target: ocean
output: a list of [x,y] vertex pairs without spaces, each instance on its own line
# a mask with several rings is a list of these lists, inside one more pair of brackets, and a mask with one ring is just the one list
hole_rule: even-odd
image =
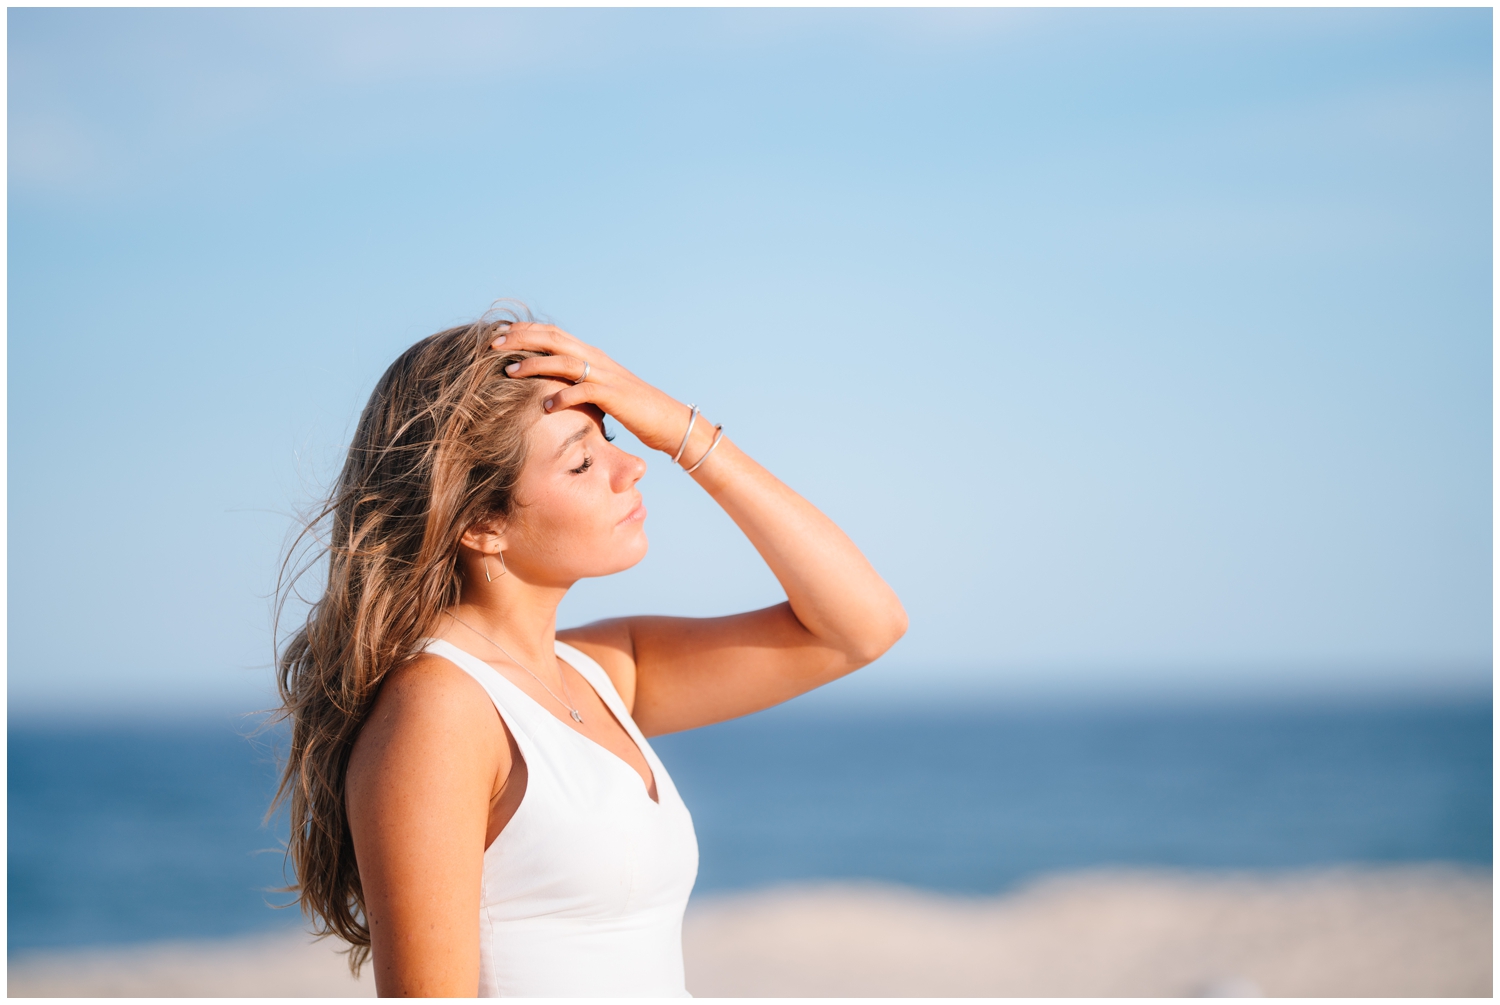
[[[702,854],[696,894],[808,880],[868,878],[961,894],[995,894],[1041,874],[1107,865],[1216,870],[1278,870],[1329,864],[1440,861],[1492,864],[1492,713],[1487,701],[1464,704],[1135,708],[814,711],[795,704],[726,724],[652,740],[694,816]],[[297,924],[296,909],[282,910],[284,818],[262,823],[274,782],[274,733],[247,740],[246,723],[42,725],[12,722],[9,731],[9,949],[227,936]]]

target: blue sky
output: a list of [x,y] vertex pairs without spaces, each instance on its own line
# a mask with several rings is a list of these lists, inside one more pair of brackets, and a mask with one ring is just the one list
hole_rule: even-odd
[[[374,378],[407,343],[514,296],[712,416],[745,448],[842,522],[907,601],[913,629],[886,658],[831,694],[968,699],[974,695],[1428,692],[1488,686],[1491,644],[1491,35],[1489,10],[577,10],[13,10],[9,12],[9,691],[13,710],[256,706],[268,703],[269,595],[291,515],[327,480]],[[564,623],[629,612],[715,614],[778,601],[777,586],[723,515],[660,456],[649,456],[652,555],[628,574],[580,585],[563,610]]]

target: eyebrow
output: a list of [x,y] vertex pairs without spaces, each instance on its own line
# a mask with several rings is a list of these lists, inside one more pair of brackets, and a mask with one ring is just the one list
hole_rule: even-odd
[[556,457],[560,458],[567,450],[572,445],[588,435],[594,428],[592,424],[581,427],[561,444],[557,452]]

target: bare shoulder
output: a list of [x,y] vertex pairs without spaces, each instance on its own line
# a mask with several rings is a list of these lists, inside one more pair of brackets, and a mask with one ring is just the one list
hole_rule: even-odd
[[489,723],[498,719],[488,695],[470,675],[445,658],[427,653],[391,672],[383,683],[374,708],[366,724],[366,728],[388,720],[417,720],[436,719],[459,727],[467,721]]
[[503,723],[484,689],[468,674],[447,660],[428,653],[389,673],[354,745],[349,766],[351,783],[365,771],[392,759],[441,771],[457,761],[490,762],[502,778],[509,770],[509,744]]
[[605,671],[624,701],[627,709],[633,712],[636,686],[636,663],[630,618],[616,618],[591,623],[584,626],[562,630],[557,633],[558,640],[578,649],[598,663]]

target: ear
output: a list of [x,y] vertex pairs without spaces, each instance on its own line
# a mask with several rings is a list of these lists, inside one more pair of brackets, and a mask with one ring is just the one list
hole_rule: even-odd
[[507,544],[504,533],[504,522],[496,517],[481,519],[464,532],[460,539],[461,546],[486,555],[495,555],[504,550]]

